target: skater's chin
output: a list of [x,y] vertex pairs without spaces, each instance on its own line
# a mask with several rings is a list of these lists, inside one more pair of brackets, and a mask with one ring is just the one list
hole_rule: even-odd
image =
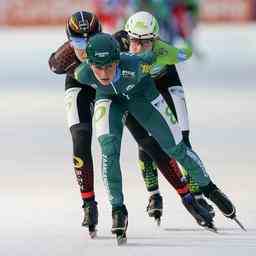
[[110,84],[111,82],[111,80],[109,79],[100,79],[100,83],[104,86],[106,86]]

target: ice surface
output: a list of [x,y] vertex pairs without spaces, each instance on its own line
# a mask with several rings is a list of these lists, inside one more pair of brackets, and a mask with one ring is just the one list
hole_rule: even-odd
[[254,168],[256,164],[255,155],[255,132],[256,128],[255,107],[255,77],[256,63],[255,59],[256,43],[255,25],[248,26],[200,26],[198,44],[199,48],[204,54],[202,61],[195,57],[185,64],[178,66],[186,93],[191,122],[191,139],[195,149],[201,156],[214,181],[232,198],[238,209],[238,216],[249,231],[244,233],[235,223],[226,219],[217,211],[215,223],[220,230],[220,234],[215,234],[202,230],[185,211],[174,191],[160,175],[160,186],[164,199],[164,214],[160,228],[147,216],[145,209],[148,198],[137,164],[136,146],[130,135],[125,131],[122,149],[122,163],[125,199],[129,212],[128,246],[117,249],[115,238],[110,234],[111,221],[110,208],[100,175],[100,156],[98,143],[94,139],[93,148],[95,163],[95,187],[100,213],[97,240],[90,240],[86,230],[80,226],[82,215],[80,198],[71,162],[71,140],[66,123],[63,99],[64,91],[64,77],[52,74],[48,69],[47,62],[49,56],[65,39],[64,30],[60,28],[50,30],[44,29],[19,30],[1,29],[0,66],[1,102],[1,126],[0,130],[1,142],[0,152],[1,158],[0,200],[1,204],[0,219],[0,255],[9,256],[42,255],[46,256],[115,255],[186,255],[209,256],[213,255],[252,256],[256,255],[256,219],[255,186],[256,176]]

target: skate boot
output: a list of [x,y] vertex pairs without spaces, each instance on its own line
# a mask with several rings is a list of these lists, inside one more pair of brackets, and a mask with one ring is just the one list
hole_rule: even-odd
[[204,194],[204,195],[214,203],[216,204],[216,205],[223,214],[225,216],[231,219],[233,219],[236,215],[236,210],[234,206],[230,200],[223,192],[219,190],[217,186],[211,182],[206,186],[201,188]]
[[160,225],[162,213],[163,207],[163,203],[162,196],[158,193],[153,195],[149,198],[149,204],[148,202],[147,210],[149,217],[154,217],[154,218],[156,221],[158,226]]
[[208,230],[215,232],[217,232],[217,230],[213,223],[213,219],[211,215],[208,211],[208,210],[202,207],[196,200],[193,195],[189,193],[184,196],[183,195],[182,202],[183,204],[190,214],[194,217],[198,224]]
[[197,193],[192,195],[194,195],[194,197],[200,206],[201,206],[207,210],[213,219],[215,216],[215,212],[213,207],[209,204],[208,203],[206,200],[207,199],[204,199],[202,194],[199,194]]
[[233,220],[244,230],[246,231],[245,227],[243,226],[237,218],[236,215],[236,209],[232,202],[231,201],[216,185],[211,182],[205,187],[204,186],[202,190],[204,194],[207,198],[209,198],[213,203],[217,204],[216,205],[223,214],[224,216]]
[[116,235],[117,243],[119,246],[125,244],[126,244],[127,240],[126,236],[126,232],[128,224],[128,213],[126,208],[124,204],[122,207],[117,207],[119,208],[112,209],[112,227],[111,232]]
[[98,213],[97,202],[93,200],[92,201],[88,201],[84,202],[83,208],[84,210],[84,218],[82,224],[82,226],[88,227],[89,231],[89,234],[92,239],[96,237],[96,226],[98,223]]
[[209,193],[209,199],[216,204],[217,208],[218,207],[225,217],[232,219],[236,216],[236,210],[234,206],[231,201],[227,198],[227,196],[218,189],[215,189]]

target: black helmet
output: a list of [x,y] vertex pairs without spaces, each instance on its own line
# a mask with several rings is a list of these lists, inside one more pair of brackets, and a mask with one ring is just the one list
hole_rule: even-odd
[[92,13],[85,11],[78,11],[73,14],[67,19],[66,28],[66,33],[69,41],[71,37],[76,37],[87,38],[97,33],[102,31],[102,28],[100,23],[96,15]]
[[120,50],[119,45],[115,38],[109,34],[105,33],[97,33],[97,34],[90,38],[87,44],[86,48],[86,52],[88,60],[91,64],[94,64],[99,66],[103,66],[114,62],[119,60],[120,58]]
[[120,50],[124,52],[128,52],[129,50],[130,42],[129,33],[124,30],[120,30],[113,34],[113,35],[118,42],[120,47]]

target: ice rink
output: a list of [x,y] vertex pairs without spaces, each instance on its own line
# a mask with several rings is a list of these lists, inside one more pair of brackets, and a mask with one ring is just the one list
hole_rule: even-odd
[[230,196],[237,207],[238,217],[249,230],[245,233],[233,222],[225,218],[216,210],[215,224],[219,229],[219,234],[214,234],[200,228],[185,210],[175,192],[160,175],[160,187],[164,200],[164,214],[160,228],[147,216],[146,207],[148,198],[138,166],[136,144],[126,131],[123,140],[121,162],[123,169],[123,177],[125,200],[129,213],[128,245],[118,249],[115,239],[110,233],[111,223],[111,211],[101,178],[99,145],[95,139],[93,144],[95,171],[95,187],[99,210],[98,238],[94,240],[89,239],[87,230],[81,227],[82,212],[79,192],[72,166],[72,144],[67,126],[64,105],[64,76],[57,76],[48,70],[48,57],[65,39],[64,29],[38,29],[24,30],[0,29],[1,39],[0,46],[1,125],[0,130],[1,144],[0,148],[1,162],[0,197],[0,255],[5,256],[89,256],[115,255],[148,256],[167,255],[228,256],[256,256],[256,171],[256,149],[256,91],[255,87],[256,61],[256,25],[226,26],[210,26],[202,25],[198,32],[198,46],[203,54],[202,60],[194,57],[186,63],[178,66],[186,94],[190,116],[191,132],[191,139],[194,148],[200,155],[214,181]]

